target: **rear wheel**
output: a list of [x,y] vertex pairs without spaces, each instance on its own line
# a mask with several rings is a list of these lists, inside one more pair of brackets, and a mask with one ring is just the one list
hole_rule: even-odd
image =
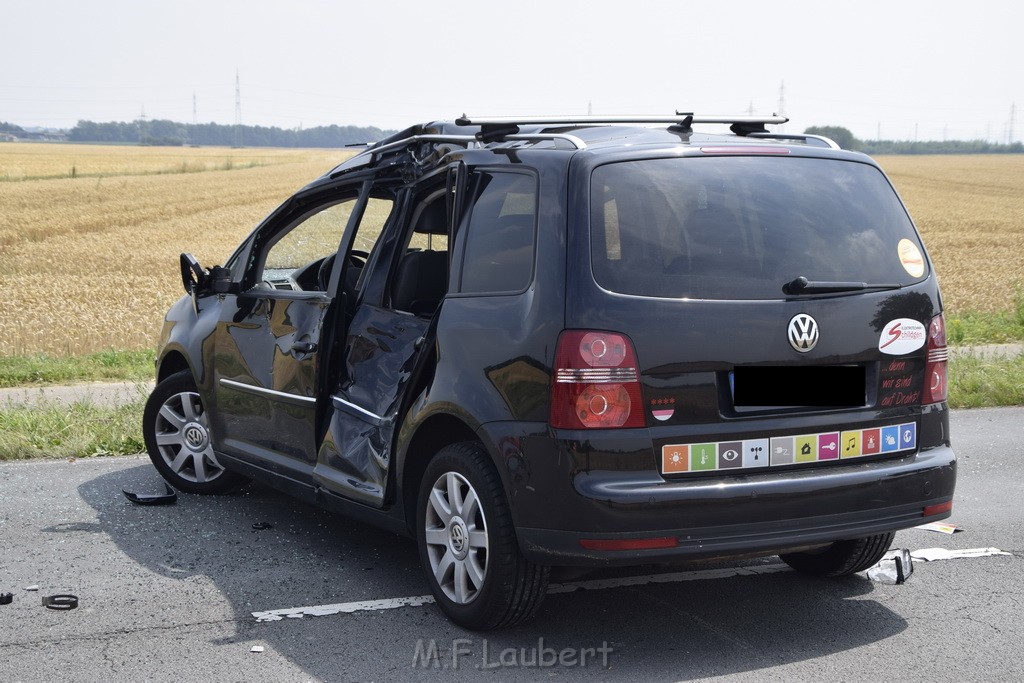
[[241,481],[242,477],[223,468],[217,460],[212,447],[208,417],[190,371],[186,370],[170,376],[158,384],[147,401],[143,419],[143,434],[149,456],[164,479],[177,489],[191,493],[216,494],[225,492]]
[[438,605],[453,622],[468,629],[486,630],[519,624],[533,615],[542,601],[548,582],[549,568],[530,563],[520,553],[500,478],[480,444],[466,442],[443,448],[428,465],[420,486],[417,509],[417,538],[422,564]]
[[825,577],[839,577],[865,570],[876,564],[889,549],[893,541],[895,534],[891,532],[853,540],[839,541],[819,549],[779,555],[781,559],[795,570],[811,575]]

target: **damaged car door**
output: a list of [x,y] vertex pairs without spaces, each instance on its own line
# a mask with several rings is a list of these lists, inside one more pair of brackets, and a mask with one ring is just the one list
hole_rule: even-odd
[[[359,258],[345,240],[368,203],[362,194],[366,184],[350,184],[296,199],[291,208],[261,227],[253,236],[242,284],[242,291],[225,304],[215,337],[213,430],[215,451],[309,485],[318,451],[319,397],[324,380],[321,350],[338,318],[344,293],[337,254],[342,247],[354,262]],[[379,227],[386,220],[393,202],[385,198],[375,215]],[[355,277],[361,262],[348,269]]]
[[317,484],[339,495],[379,508],[385,504],[393,440],[416,377],[431,345],[433,319],[449,288],[449,242],[459,174],[457,167],[405,190],[406,203],[399,227],[371,262],[371,275],[347,329],[343,367],[337,390],[331,395],[331,418],[314,473]]

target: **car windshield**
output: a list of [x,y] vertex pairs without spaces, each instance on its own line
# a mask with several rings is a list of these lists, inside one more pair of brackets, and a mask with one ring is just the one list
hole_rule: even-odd
[[869,284],[907,285],[922,279],[926,269],[919,239],[905,210],[882,172],[868,164],[841,160],[779,156],[710,156],[618,162],[597,167],[592,173],[591,234],[593,271],[596,281],[606,289],[620,293],[654,297],[720,299],[784,298],[782,285],[802,276],[813,282],[865,282]]

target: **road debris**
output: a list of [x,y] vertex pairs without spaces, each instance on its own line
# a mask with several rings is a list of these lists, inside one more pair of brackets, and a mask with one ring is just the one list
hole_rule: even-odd
[[0,593],[0,605],[12,604],[13,600],[13,593]]
[[951,535],[957,532],[961,532],[964,530],[955,525],[942,522],[932,522],[915,527],[913,528],[924,530],[947,534]]
[[140,505],[168,505],[176,503],[177,499],[177,493],[165,481],[164,485],[166,492],[165,494],[138,494],[122,488],[122,493],[130,502]]
[[55,595],[42,597],[42,606],[53,610],[66,611],[78,608],[79,600],[77,596],[69,594],[59,594]]
[[902,585],[913,573],[913,565],[911,551],[902,548],[888,551],[877,564],[867,570],[867,577],[873,581],[890,585]]
[[24,588],[26,589],[23,590],[30,591],[38,591],[40,586],[36,585],[31,585]]
[[260,522],[252,524],[252,528],[255,530],[268,530],[273,528],[273,524],[266,522]]
[[913,551],[912,554],[913,559],[929,562],[931,561],[955,559],[968,558],[973,558],[1002,555],[1007,556],[1011,556],[1013,554],[996,548],[980,548],[956,550],[952,550],[941,548],[927,548]]
[[255,645],[250,648],[250,652],[257,653],[261,653],[265,650],[264,646],[259,645]]

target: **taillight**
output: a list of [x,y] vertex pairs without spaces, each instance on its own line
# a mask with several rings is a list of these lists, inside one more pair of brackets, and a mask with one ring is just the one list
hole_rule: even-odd
[[941,403],[947,399],[948,389],[948,373],[947,368],[948,354],[945,331],[944,316],[940,314],[931,320],[928,328],[927,351],[927,359],[925,373],[923,404]]
[[638,365],[633,345],[627,337],[617,333],[579,330],[566,330],[560,335],[555,355],[555,375],[551,401],[550,423],[552,427],[566,429],[615,428],[645,427]]

